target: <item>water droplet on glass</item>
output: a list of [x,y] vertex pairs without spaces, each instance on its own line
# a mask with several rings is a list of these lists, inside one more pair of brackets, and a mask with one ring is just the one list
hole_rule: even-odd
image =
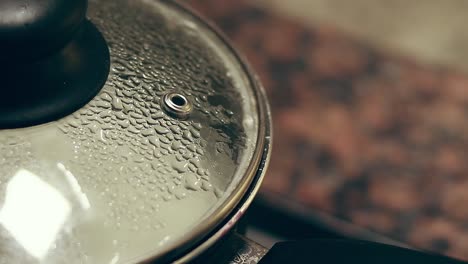
[[169,130],[168,129],[158,125],[154,127],[157,133],[162,135],[165,134],[169,133]]
[[172,164],[172,168],[176,170],[179,173],[183,173],[187,171],[188,163],[186,162],[173,162]]
[[143,137],[144,136],[150,136],[155,134],[155,130],[152,128],[144,130],[142,132]]

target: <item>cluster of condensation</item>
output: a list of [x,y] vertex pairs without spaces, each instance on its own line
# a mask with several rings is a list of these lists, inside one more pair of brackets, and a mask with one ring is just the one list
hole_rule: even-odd
[[[160,202],[189,198],[191,193],[199,191],[213,192],[220,197],[221,191],[210,182],[211,171],[207,167],[219,154],[230,160],[234,168],[238,153],[242,147],[242,125],[238,116],[242,116],[239,98],[222,62],[197,35],[157,14],[155,10],[146,11],[141,8],[128,8],[128,12],[117,11],[128,5],[128,1],[102,1],[97,8],[91,8],[92,15],[108,41],[112,57],[111,72],[107,83],[100,94],[84,108],[62,122],[60,129],[73,140],[76,154],[72,167],[89,188],[94,188],[108,203],[110,224],[117,224],[137,230],[143,228],[161,228],[165,224],[154,220],[153,216],[158,210]],[[193,118],[184,121],[171,118],[161,110],[160,98],[169,91],[178,91],[191,100],[194,106]],[[230,105],[215,104],[209,99],[221,97]],[[221,175],[225,172],[214,172],[225,177],[234,175]],[[203,130],[208,136],[204,139]]]

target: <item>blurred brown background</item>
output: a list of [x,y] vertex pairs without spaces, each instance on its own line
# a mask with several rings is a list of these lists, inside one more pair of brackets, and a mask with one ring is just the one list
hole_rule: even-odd
[[351,1],[341,0],[253,0],[252,2],[279,14],[287,16],[308,25],[314,26],[318,24],[331,24],[362,39],[381,49],[397,50],[424,62],[443,64],[457,67],[468,70],[468,40],[466,12],[468,8],[468,1],[462,0],[415,0],[411,1],[401,0],[355,0]]
[[418,248],[468,260],[468,163],[464,161],[468,155],[468,64],[468,34],[465,29],[468,1],[458,0],[439,1],[331,0],[190,0],[186,2],[217,24],[247,58],[259,75],[267,91],[272,108],[274,125],[274,146],[271,164],[260,193],[247,219],[252,227],[248,234],[268,247],[277,240],[343,236],[380,241]]

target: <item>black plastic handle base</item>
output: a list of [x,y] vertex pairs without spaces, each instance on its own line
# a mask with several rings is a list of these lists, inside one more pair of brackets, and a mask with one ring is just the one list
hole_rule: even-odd
[[281,242],[276,244],[259,263],[262,264],[294,264],[315,263],[320,264],[324,263],[329,264],[345,264],[349,263],[356,264],[398,264],[402,263],[445,264],[461,264],[466,262],[456,260],[446,257],[394,246],[365,241],[349,240],[339,240],[318,239],[292,242]]
[[87,0],[0,0],[0,129],[10,129],[36,125],[56,120],[72,113],[86,104],[101,90],[108,76],[110,65],[110,54],[105,40],[96,27],[86,20]]
[[84,23],[87,7],[87,0],[0,0],[0,61],[11,63],[34,60],[47,56],[61,49],[65,44],[69,42],[78,29]]

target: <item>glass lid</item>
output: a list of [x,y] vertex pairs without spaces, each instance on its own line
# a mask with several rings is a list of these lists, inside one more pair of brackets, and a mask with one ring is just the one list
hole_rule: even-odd
[[195,244],[229,214],[246,191],[258,168],[264,145],[262,138],[266,116],[264,106],[257,101],[261,93],[244,66],[229,46],[202,21],[171,1],[139,0],[90,0],[88,10],[88,18],[104,36],[110,51],[110,72],[104,86],[90,102],[72,114],[58,120],[28,127],[0,130],[0,263],[128,263],[166,255]]

